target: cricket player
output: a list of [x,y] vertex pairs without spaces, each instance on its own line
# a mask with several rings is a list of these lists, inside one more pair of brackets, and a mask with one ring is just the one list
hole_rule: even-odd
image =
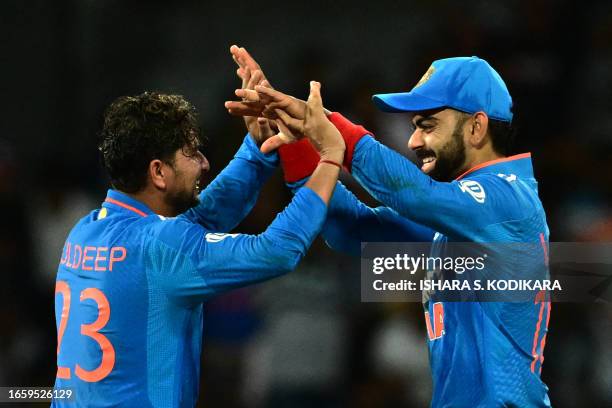
[[203,324],[203,302],[220,293],[273,278],[293,270],[322,227],[344,155],[344,143],[339,133],[323,114],[319,83],[313,82],[307,108],[307,127],[321,158],[311,178],[262,234],[252,235],[229,233],[252,208],[262,185],[277,165],[277,154],[262,155],[256,142],[266,136],[247,134],[235,157],[211,184],[200,192],[202,174],[210,168],[199,148],[198,131],[194,107],[180,96],[146,92],[137,96],[117,98],[106,111],[100,149],[112,186],[100,208],[94,210],[78,222],[67,238],[58,270],[55,295],[58,336],[56,390],[73,389],[75,402],[53,399],[52,406],[87,407],[193,407],[197,401]]
[[[532,269],[517,270],[511,261],[497,265],[500,277],[542,278],[548,274],[547,264],[549,231],[540,199],[529,152],[509,157],[512,133],[512,99],[502,78],[485,60],[475,57],[458,57],[434,61],[416,86],[408,92],[373,95],[374,103],[385,112],[406,113],[415,129],[407,142],[420,161],[420,169],[409,160],[378,142],[365,128],[355,125],[338,113],[326,112],[328,118],[340,131],[347,147],[344,166],[363,187],[385,206],[369,209],[339,182],[331,201],[323,236],[331,248],[358,254],[361,242],[388,241],[422,242],[432,240],[432,254],[444,255],[448,242],[528,243],[539,249],[531,261]],[[432,407],[550,407],[547,387],[540,378],[550,310],[550,299],[542,291],[527,302],[451,302],[423,296],[433,383]],[[225,102],[231,114],[279,117],[297,136],[303,132],[303,102],[277,91],[262,83],[253,90],[237,90],[236,94],[245,100]],[[262,149],[279,148],[286,181],[298,193],[319,158],[305,139],[291,145],[277,138],[269,138]],[[232,47],[231,52],[240,69],[262,70],[244,48]]]

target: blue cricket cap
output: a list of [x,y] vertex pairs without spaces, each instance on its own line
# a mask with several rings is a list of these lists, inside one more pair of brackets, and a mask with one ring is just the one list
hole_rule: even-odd
[[504,82],[498,73],[483,59],[472,57],[458,57],[436,60],[413,89],[409,92],[382,94],[373,95],[372,99],[378,108],[386,112],[415,112],[446,107],[469,113],[483,111],[491,118],[497,120],[511,122],[513,117],[512,108],[512,99]]

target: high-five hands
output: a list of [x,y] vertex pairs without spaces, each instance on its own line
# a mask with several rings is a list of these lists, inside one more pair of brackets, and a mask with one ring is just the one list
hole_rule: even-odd
[[[284,144],[290,143],[304,136],[304,127],[303,122],[306,115],[307,103],[301,100],[273,89],[263,73],[260,66],[248,52],[245,48],[234,45],[229,48],[233,58],[238,65],[237,74],[243,81],[243,88],[235,90],[235,95],[242,100],[225,102],[225,106],[229,113],[236,116],[243,116],[249,130],[261,145],[261,151],[265,153],[271,152]],[[267,126],[263,137],[258,137],[251,130],[253,126],[248,124],[253,122],[255,117],[259,118],[257,122],[259,126]],[[280,130],[275,136],[270,137],[270,127]],[[321,105],[322,112],[328,113]],[[269,119],[267,123],[262,118]],[[290,120],[296,118],[299,122]],[[292,128],[286,128],[291,123]],[[280,120],[282,116],[286,120]]]
[[[322,160],[330,160],[335,162],[341,164],[344,157],[345,145],[344,141],[339,131],[327,118],[323,105],[321,94],[321,83],[314,81],[310,81],[310,92],[308,100],[305,104],[303,119],[294,116],[279,108],[273,108],[278,116],[277,122],[285,134],[289,131],[291,138],[298,139],[304,137],[308,137],[313,146],[319,153]],[[277,140],[275,135],[262,145],[262,150],[267,144],[274,148],[280,146],[284,141],[283,139]]]
[[[305,186],[318,194],[325,203],[329,203],[344,159],[346,147],[343,137],[334,125],[326,116],[331,113],[324,109],[320,90],[322,85],[314,80],[310,84],[310,94],[307,102],[298,99],[273,89],[263,73],[260,66],[244,48],[233,46],[229,50],[238,66],[237,73],[242,80],[242,88],[235,91],[235,95],[242,99],[238,101],[226,101],[225,106],[230,114],[244,117],[250,132],[261,145],[260,150],[266,154],[285,144],[291,143],[306,136],[310,142],[292,145],[308,153],[299,157],[304,164],[298,165],[300,171],[291,170],[286,150],[281,151],[281,160],[285,152],[285,159],[283,163],[286,179],[288,174],[299,179],[311,175]],[[252,126],[254,119],[257,123],[257,129]],[[303,172],[305,168],[311,169],[306,173]],[[254,135],[256,130],[259,136]],[[276,129],[276,135],[272,128]]]
[[[229,112],[233,114],[238,114],[243,117],[248,131],[257,143],[261,144],[270,137],[276,134],[277,129],[273,122],[266,119],[260,114],[265,105],[257,102],[252,103],[243,98],[243,102],[225,102]],[[258,86],[271,87],[260,67],[244,48],[232,45],[229,50],[234,60],[238,66],[236,72],[238,76],[242,81],[242,88],[238,91],[245,92],[255,92],[253,87]],[[239,106],[238,113],[234,113],[228,105],[236,104]],[[237,91],[237,96],[242,97]]]

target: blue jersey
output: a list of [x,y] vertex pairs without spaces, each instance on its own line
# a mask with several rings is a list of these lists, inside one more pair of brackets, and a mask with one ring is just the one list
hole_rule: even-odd
[[[492,161],[478,166],[452,182],[437,182],[422,172],[410,161],[369,137],[364,137],[356,147],[352,164],[352,173],[362,186],[384,205],[374,209],[363,205],[339,182],[330,203],[327,221],[323,231],[324,238],[332,248],[359,254],[361,242],[417,242],[432,241],[432,256],[444,256],[446,242],[517,243],[535,243],[539,249],[540,269],[527,270],[523,279],[542,279],[541,270],[548,274],[545,261],[549,233],[543,208],[539,199],[529,153]],[[550,406],[546,385],[539,379],[550,312],[549,299],[537,297],[528,302],[446,302],[424,297],[425,315],[433,383],[432,407]],[[506,265],[501,277],[510,278],[521,272]]]
[[118,191],[110,190],[103,205],[79,221],[67,238],[58,270],[56,286],[56,317],[58,333],[58,347],[56,388],[72,388],[76,394],[75,403],[54,400],[52,406],[192,407],[197,402],[203,322],[203,301],[224,291],[273,278],[292,270],[320,231],[326,212],[326,205],[311,189],[303,189],[261,235],[228,234],[251,209],[262,184],[277,165],[277,155],[263,156],[248,134],[236,156],[217,178],[200,194],[200,205],[177,217],[167,218],[156,215],[142,203]]

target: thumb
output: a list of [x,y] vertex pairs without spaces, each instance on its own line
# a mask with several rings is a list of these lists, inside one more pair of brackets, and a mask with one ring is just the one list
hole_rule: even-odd
[[292,140],[280,132],[279,134],[270,137],[264,141],[260,148],[260,151],[265,154],[269,153],[277,149],[283,145],[287,144],[292,142]]
[[307,102],[311,109],[317,109],[322,108],[322,100],[320,91],[321,87],[320,83],[316,81],[310,81],[310,92],[309,97]]

